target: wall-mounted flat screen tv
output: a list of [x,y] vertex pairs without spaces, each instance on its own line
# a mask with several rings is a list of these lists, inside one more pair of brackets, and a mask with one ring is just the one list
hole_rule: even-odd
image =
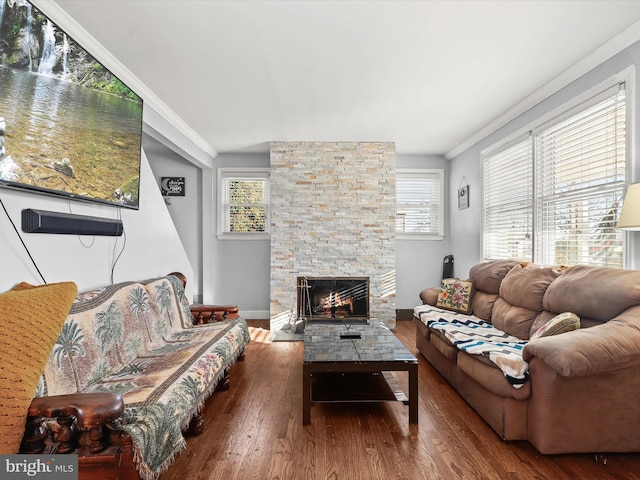
[[0,186],[56,195],[137,209],[139,205],[139,187],[143,102],[138,96],[32,4],[25,0],[0,0]]

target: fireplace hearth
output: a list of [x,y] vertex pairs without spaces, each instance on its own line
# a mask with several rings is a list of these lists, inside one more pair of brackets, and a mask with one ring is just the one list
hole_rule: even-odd
[[369,277],[297,277],[297,296],[298,316],[308,321],[347,320],[354,320],[367,321],[369,317]]

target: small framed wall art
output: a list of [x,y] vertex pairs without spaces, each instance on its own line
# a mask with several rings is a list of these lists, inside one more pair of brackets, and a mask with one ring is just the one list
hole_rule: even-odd
[[458,190],[458,209],[465,209],[469,207],[469,186],[470,185],[466,184],[465,185],[460,187]]
[[185,196],[185,177],[161,177],[161,192],[163,196]]

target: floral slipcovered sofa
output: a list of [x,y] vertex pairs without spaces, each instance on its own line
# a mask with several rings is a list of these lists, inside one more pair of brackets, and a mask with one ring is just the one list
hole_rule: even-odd
[[[79,445],[81,478],[127,478],[139,476],[144,479],[156,479],[168,466],[177,452],[186,445],[182,433],[199,412],[205,400],[225,378],[230,365],[242,356],[249,339],[247,323],[240,317],[202,325],[194,325],[188,301],[185,296],[182,282],[176,275],[139,282],[126,282],[78,294],[52,348],[35,395],[46,398],[63,395],[109,393],[124,400],[124,411],[107,426],[113,442],[119,450],[115,455],[113,471],[91,470],[100,460],[100,455],[109,456],[104,452],[83,464],[83,444]],[[135,465],[124,465],[122,452],[130,444]]]
[[423,303],[414,309],[417,349],[504,440],[527,440],[543,454],[590,452],[640,452],[640,405],[640,272],[578,265],[570,267],[523,264],[513,261],[492,261],[473,266],[466,280],[446,279],[440,288],[429,288],[419,293]]

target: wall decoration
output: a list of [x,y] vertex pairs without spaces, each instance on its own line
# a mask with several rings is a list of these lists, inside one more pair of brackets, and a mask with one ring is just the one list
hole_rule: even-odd
[[458,209],[465,209],[469,207],[469,186],[466,182],[466,179],[463,177],[461,184],[458,190]]
[[162,196],[185,196],[185,177],[161,177],[161,188]]

